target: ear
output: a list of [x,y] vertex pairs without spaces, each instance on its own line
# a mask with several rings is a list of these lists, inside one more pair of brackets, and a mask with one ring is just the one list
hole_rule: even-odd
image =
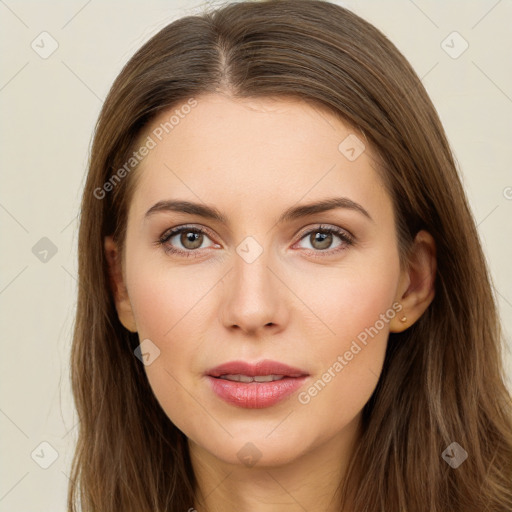
[[123,326],[128,330],[132,332],[137,332],[137,330],[131,304],[128,295],[123,276],[122,265],[120,259],[120,252],[112,236],[107,236],[104,240],[104,249],[109,271],[110,284],[114,299],[119,319]]
[[435,293],[434,285],[437,266],[435,241],[428,231],[421,230],[416,235],[407,266],[402,272],[395,300],[401,304],[402,308],[390,322],[390,332],[396,332],[404,331],[418,320],[433,300]]

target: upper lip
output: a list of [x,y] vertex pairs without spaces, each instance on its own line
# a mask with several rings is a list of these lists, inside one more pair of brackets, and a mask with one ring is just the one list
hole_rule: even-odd
[[269,360],[263,360],[256,363],[250,363],[243,361],[230,361],[217,366],[207,371],[207,375],[215,377],[219,377],[223,375],[244,375],[253,377],[255,376],[280,375],[290,377],[300,377],[310,375],[305,371],[280,362]]

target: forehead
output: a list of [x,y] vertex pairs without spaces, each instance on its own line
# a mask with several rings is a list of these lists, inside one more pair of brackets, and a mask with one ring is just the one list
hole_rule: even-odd
[[140,141],[152,139],[152,148],[137,169],[137,187],[133,199],[138,209],[148,207],[167,196],[214,202],[226,201],[231,204],[235,198],[250,211],[268,207],[268,203],[295,203],[307,195],[309,200],[335,194],[353,196],[353,200],[373,202],[376,194],[383,194],[381,179],[376,169],[376,157],[363,136],[326,109],[312,103],[293,98],[254,98],[236,99],[219,94],[195,97],[195,103],[183,102],[160,114],[141,137]]

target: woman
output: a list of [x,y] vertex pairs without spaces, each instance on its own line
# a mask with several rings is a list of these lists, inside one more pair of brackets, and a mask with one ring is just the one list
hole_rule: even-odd
[[321,0],[268,1],[232,3],[212,12],[177,20],[160,31],[133,56],[114,83],[98,120],[83,199],[79,238],[79,294],[72,357],[72,380],[80,427],[69,494],[69,510],[120,511],[306,510],[311,511],[508,511],[512,509],[512,436],[511,399],[503,380],[500,327],[481,244],[443,129],[423,86],[405,58],[376,28],[342,7]]

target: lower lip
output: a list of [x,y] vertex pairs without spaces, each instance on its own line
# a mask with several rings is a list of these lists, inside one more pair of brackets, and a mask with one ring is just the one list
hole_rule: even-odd
[[213,390],[220,398],[233,405],[245,408],[262,408],[269,407],[279,402],[293,393],[302,386],[307,377],[286,377],[277,381],[265,382],[254,382],[247,383],[239,382],[208,376],[211,385]]

